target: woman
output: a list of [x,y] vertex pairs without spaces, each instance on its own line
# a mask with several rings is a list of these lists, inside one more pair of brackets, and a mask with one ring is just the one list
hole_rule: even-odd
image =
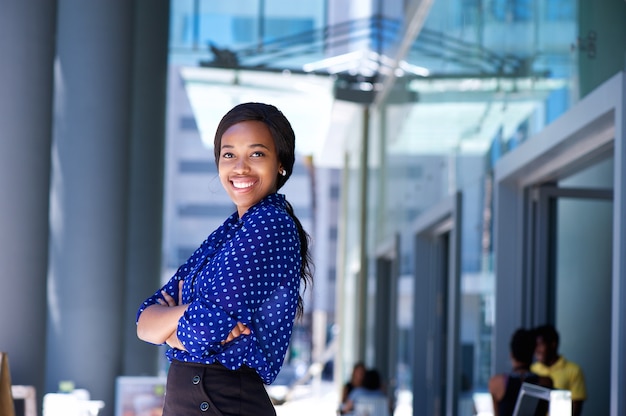
[[348,398],[350,394],[353,390],[362,386],[365,373],[366,373],[366,367],[363,362],[359,361],[353,365],[351,376],[350,380],[344,384],[341,397],[341,401],[338,412],[340,414],[348,413],[343,411],[343,409],[347,402]]
[[259,103],[246,103],[235,106],[220,121],[214,139],[215,158],[221,183],[236,206],[236,211],[206,239],[163,288],[145,301],[137,312],[137,334],[140,339],[155,344],[165,343],[171,347],[166,354],[170,361],[163,416],[198,415],[276,415],[263,383],[271,384],[279,372],[286,354],[295,317],[303,312],[300,283],[305,287],[312,279],[308,246],[308,236],[283,195],[277,193],[291,175],[295,158],[295,135],[288,120],[275,106]]
[[380,373],[375,369],[366,369],[363,375],[360,385],[353,388],[346,399],[341,405],[340,414],[351,415],[356,413],[360,413],[358,406],[359,401],[364,401],[373,407],[370,409],[369,414],[382,416],[389,414],[387,399],[382,384]]
[[513,334],[510,341],[510,357],[512,365],[512,370],[508,373],[497,374],[491,377],[488,386],[489,391],[492,397],[494,416],[511,416],[514,410],[520,388],[524,382],[552,388],[552,379],[545,377],[541,377],[530,370],[533,358],[535,347],[535,338],[533,332],[523,328],[519,328]]

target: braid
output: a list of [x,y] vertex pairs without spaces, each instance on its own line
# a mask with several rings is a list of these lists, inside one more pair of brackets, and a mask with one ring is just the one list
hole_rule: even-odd
[[[295,214],[292,205],[286,201],[286,209],[288,213],[293,219],[296,225],[299,237],[302,260],[300,271],[301,280],[304,288],[302,292],[306,291],[307,286],[313,283],[313,265],[309,248],[310,237],[303,227],[300,221]],[[303,300],[302,296],[299,293],[298,298],[297,312],[296,316],[301,319],[304,309]]]

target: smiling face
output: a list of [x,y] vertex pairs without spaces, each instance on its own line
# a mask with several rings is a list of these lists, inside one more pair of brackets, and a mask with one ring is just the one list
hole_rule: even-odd
[[262,121],[243,121],[229,127],[222,135],[218,165],[218,170],[221,183],[237,207],[240,219],[247,210],[269,194],[276,192],[279,172],[282,168],[279,160],[274,141],[269,129]]
[[551,365],[558,359],[557,348],[557,344],[546,340],[542,337],[538,336],[536,340],[535,354],[535,358],[540,362],[547,366]]

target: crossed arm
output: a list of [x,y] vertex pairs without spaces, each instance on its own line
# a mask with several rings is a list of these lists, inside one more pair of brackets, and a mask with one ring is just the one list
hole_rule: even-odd
[[[137,324],[137,334],[138,338],[144,341],[155,344],[160,344],[167,343],[170,347],[182,350],[186,350],[176,335],[179,320],[190,305],[182,303],[182,288],[183,280],[180,280],[178,294],[179,292],[178,300],[174,299],[171,295],[164,291],[161,292],[163,299],[157,299],[158,304],[151,305],[144,310],[139,317]],[[250,334],[250,329],[239,321],[233,328],[226,339],[220,343],[224,344],[240,336]]]

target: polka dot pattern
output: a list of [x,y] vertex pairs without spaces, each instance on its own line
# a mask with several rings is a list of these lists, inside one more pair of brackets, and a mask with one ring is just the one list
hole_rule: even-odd
[[[178,281],[183,279],[183,303],[189,303],[189,307],[179,322],[177,334],[187,351],[171,349],[166,353],[169,359],[209,364],[217,361],[228,368],[237,369],[244,364],[256,370],[267,385],[274,380],[283,363],[291,336],[299,293],[301,256],[299,240],[296,225],[286,210],[286,201],[282,194],[271,194],[250,209],[240,220],[235,212],[206,239],[162,289],[178,299]],[[241,336],[224,346],[219,343],[225,339],[239,320],[251,329],[251,335]],[[141,305],[137,314],[137,318],[146,307],[156,303],[160,295],[159,290]]]

